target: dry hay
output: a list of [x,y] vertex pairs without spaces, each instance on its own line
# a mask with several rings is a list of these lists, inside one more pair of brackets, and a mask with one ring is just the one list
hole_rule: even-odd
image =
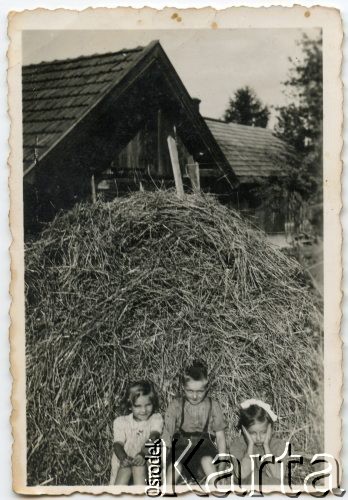
[[237,213],[222,206],[209,197],[189,195],[181,203],[172,192],[141,193],[109,203],[83,204],[56,218],[36,242],[26,248],[27,419],[28,484],[107,484],[112,446],[111,424],[116,415],[119,398],[130,379],[147,378],[155,382],[160,390],[163,409],[177,391],[177,380],[183,366],[196,356],[205,359],[212,374],[212,392],[221,402],[228,424],[228,434],[234,435],[238,404],[245,398],[260,397],[271,403],[280,418],[276,433],[284,437],[292,435],[296,452],[317,453],[321,435],[321,319],[296,263],[271,247],[261,233],[252,229]]

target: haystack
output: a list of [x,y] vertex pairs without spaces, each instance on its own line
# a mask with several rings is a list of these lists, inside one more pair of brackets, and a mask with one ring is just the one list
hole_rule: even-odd
[[28,484],[75,484],[90,485],[107,484],[112,446],[112,421],[117,415],[119,399],[130,380],[148,378],[158,386],[163,410],[178,388],[178,377],[185,365],[195,357],[204,358],[212,374],[212,392],[220,402],[226,417],[229,435],[234,435],[238,405],[244,398],[261,397],[272,405],[280,418],[276,433],[292,440],[296,451],[310,454],[318,451],[320,442],[321,362],[321,320],[299,266],[267,243],[266,238],[234,212],[206,196],[188,195],[181,203],[172,192],[160,192],[140,193],[108,203],[82,204],[56,218],[37,240],[26,248],[27,425]]

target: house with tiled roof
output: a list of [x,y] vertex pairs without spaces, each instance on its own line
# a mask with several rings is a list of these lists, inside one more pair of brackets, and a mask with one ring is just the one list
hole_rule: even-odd
[[206,118],[205,120],[208,126],[232,168],[239,182],[238,187],[234,190],[237,198],[231,203],[242,212],[256,224],[268,233],[284,233],[287,220],[286,209],[285,205],[282,209],[273,208],[274,203],[263,194],[263,186],[271,181],[275,182],[285,174],[291,156],[293,162],[293,155],[283,141],[275,136],[271,129],[249,126],[233,123],[227,123],[221,120]]
[[227,123],[221,120],[206,118],[205,120],[209,128],[225,155],[240,183],[254,183],[256,179],[264,179],[280,172],[282,162],[286,161],[288,154],[284,142],[275,136],[270,129],[250,126],[233,123]]
[[248,189],[242,188],[279,170],[279,158],[283,156],[285,146],[268,130],[225,123],[218,120],[204,119],[199,112],[199,100],[191,97],[158,41],[154,41],[147,46],[116,52],[41,63],[22,67],[24,203],[25,225],[28,232],[37,231],[44,222],[51,220],[58,210],[70,208],[75,202],[100,196],[107,200],[115,196],[121,196],[135,190],[174,187],[173,159],[168,148],[168,137],[173,140],[185,190],[200,189],[214,193],[224,202],[239,207],[248,206]]

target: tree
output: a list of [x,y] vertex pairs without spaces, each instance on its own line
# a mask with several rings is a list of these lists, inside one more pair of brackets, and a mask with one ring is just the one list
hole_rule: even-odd
[[[302,58],[295,60],[290,59],[291,65],[288,80],[283,83],[284,87],[283,91],[289,101],[288,105],[277,108],[278,114],[275,134],[288,144],[288,153],[281,166],[280,173],[276,176],[261,181],[255,189],[266,205],[270,203],[272,211],[286,207],[288,222],[293,222],[293,236],[302,231],[310,217],[308,208],[310,204],[321,202],[322,196],[322,117],[323,113],[322,92],[322,43],[321,36],[311,39],[304,35],[298,43],[302,50]],[[319,216],[318,223],[312,221],[312,228],[317,233],[321,234],[322,228]]]
[[[296,61],[289,59],[292,64],[288,80],[284,84],[284,92],[291,101],[289,105],[277,108],[279,113],[275,133],[292,147],[298,158],[299,179],[312,178],[316,184],[316,188],[302,195],[307,199],[320,197],[322,186],[322,138],[323,104],[322,63],[322,36],[312,39],[304,35],[298,43],[302,50],[302,60]],[[312,185],[311,181],[308,186]]]
[[239,89],[235,92],[234,97],[229,99],[229,105],[224,114],[223,119],[227,122],[232,122],[245,125],[256,126],[266,128],[269,120],[270,112],[267,106],[264,106],[258,98],[253,90],[247,86]]

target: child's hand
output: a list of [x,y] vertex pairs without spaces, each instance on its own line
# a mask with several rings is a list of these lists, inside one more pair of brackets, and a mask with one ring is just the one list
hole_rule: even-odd
[[145,460],[143,456],[139,454],[133,458],[132,465],[135,466],[144,466],[145,464]]
[[270,443],[272,435],[272,425],[269,423],[267,427],[267,429],[263,445],[266,453],[269,453],[270,451]]
[[248,449],[250,451],[254,450],[253,449],[254,443],[252,438],[245,427],[243,426],[242,425],[242,430],[246,440]]
[[133,459],[128,456],[125,456],[120,462],[120,466],[124,468],[126,467],[130,467],[132,464]]

